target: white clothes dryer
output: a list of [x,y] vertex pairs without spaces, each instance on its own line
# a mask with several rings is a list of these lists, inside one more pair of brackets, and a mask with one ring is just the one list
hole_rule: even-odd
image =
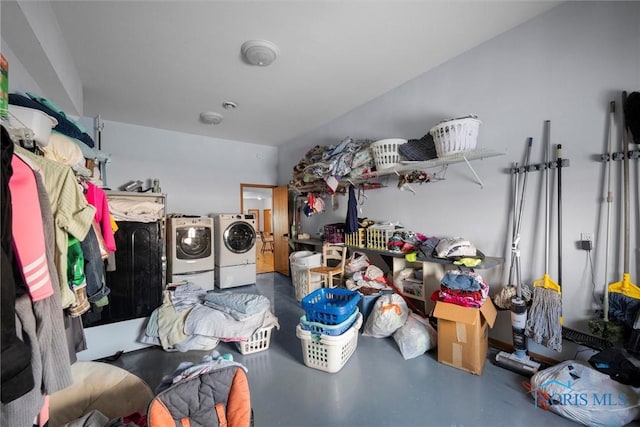
[[215,282],[216,286],[222,289],[227,288],[255,284],[256,280],[256,235],[255,226],[256,220],[252,214],[219,214],[214,218]]
[[179,282],[185,280],[200,286],[205,289],[209,290],[214,288],[215,251],[214,246],[214,228],[213,219],[209,217],[173,217],[168,219],[167,241],[168,251],[168,277],[170,282]]

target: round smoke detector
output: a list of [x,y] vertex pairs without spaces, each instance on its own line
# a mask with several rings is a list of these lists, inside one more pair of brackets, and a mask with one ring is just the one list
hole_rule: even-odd
[[214,112],[202,112],[200,115],[200,121],[205,124],[209,124],[216,125],[220,124],[223,120],[223,116],[221,114]]
[[277,46],[269,41],[263,40],[252,40],[244,42],[241,48],[242,56],[245,62],[252,65],[261,66],[267,66],[276,60],[278,52]]

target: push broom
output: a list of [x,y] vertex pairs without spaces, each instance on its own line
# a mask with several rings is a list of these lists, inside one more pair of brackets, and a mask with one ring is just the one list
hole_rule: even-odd
[[561,301],[561,291],[559,285],[552,280],[549,274],[549,237],[550,233],[549,220],[550,201],[549,186],[549,178],[550,158],[549,154],[550,146],[550,121],[546,120],[545,125],[545,130],[547,141],[545,153],[545,272],[543,276],[533,282],[534,289],[532,303],[526,324],[525,335],[532,339],[537,343],[560,352],[562,348]]

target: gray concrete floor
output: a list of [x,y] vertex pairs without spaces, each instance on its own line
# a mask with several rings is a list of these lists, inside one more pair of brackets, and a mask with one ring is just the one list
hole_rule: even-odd
[[[414,359],[404,360],[393,338],[380,339],[359,335],[356,351],[338,373],[328,373],[307,367],[303,361],[301,344],[294,330],[304,312],[295,298],[290,279],[277,273],[258,274],[257,284],[233,289],[237,292],[261,293],[270,299],[281,326],[280,330],[273,329],[269,349],[243,356],[233,344],[222,343],[216,348],[221,354],[228,353],[247,367],[256,427],[289,426],[576,426],[574,422],[534,406],[532,398],[526,393],[521,384],[526,378],[496,366],[487,359],[483,375],[477,376],[437,363],[437,352],[433,351]],[[209,352],[193,351],[182,353],[170,352],[154,347],[127,353],[112,363],[140,376],[154,389],[165,375],[172,373],[179,363],[185,361],[198,362]]]

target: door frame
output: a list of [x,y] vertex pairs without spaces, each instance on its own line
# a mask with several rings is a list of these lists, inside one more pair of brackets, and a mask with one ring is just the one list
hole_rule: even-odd
[[[290,274],[289,269],[289,223],[288,200],[288,190],[287,186],[240,183],[240,209],[244,214],[244,201],[243,196],[245,188],[266,188],[271,189],[272,199],[272,231],[274,234],[274,269],[275,271],[288,276]],[[280,202],[276,201],[282,198],[285,199]],[[276,206],[277,203],[283,206]]]
[[[254,215],[256,222],[256,232],[262,231],[261,225],[260,214],[260,210],[258,209],[248,209],[247,212]],[[241,206],[241,210],[243,211],[243,209]]]

